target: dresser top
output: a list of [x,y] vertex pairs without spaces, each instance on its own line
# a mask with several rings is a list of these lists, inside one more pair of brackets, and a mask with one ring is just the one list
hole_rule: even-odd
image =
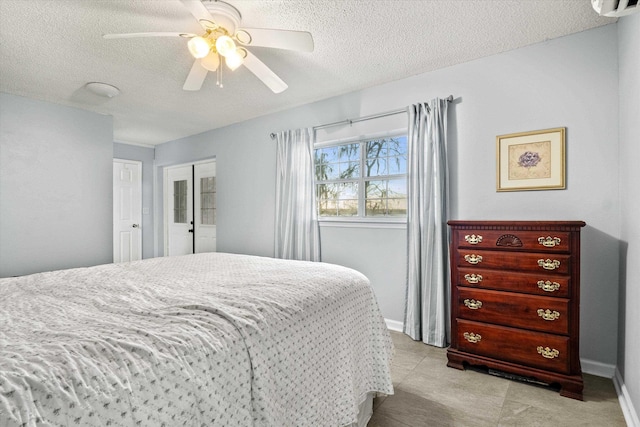
[[446,223],[453,227],[460,228],[478,228],[499,229],[510,230],[514,229],[529,230],[540,230],[576,228],[584,227],[587,224],[583,221],[510,221],[478,220],[450,220]]

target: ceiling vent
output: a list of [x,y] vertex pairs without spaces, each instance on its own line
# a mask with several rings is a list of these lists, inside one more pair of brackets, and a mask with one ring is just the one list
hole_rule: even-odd
[[592,6],[597,13],[602,16],[613,17],[619,17],[628,15],[639,10],[638,5],[638,0],[591,0]]

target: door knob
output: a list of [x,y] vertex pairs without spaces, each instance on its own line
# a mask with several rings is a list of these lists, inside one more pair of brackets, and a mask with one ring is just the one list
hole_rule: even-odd
[[195,231],[193,229],[189,229],[188,232],[192,233]]
[[133,224],[132,227],[135,228],[139,228],[139,224]]

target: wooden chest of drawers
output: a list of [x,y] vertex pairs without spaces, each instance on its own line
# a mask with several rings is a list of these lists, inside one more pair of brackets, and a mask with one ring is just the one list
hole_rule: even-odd
[[478,365],[551,384],[560,384],[560,395],[582,400],[583,383],[579,357],[579,310],[580,230],[586,223],[579,221],[448,221],[451,228],[450,256],[451,261],[451,345],[447,354],[449,367],[464,369],[464,363]]

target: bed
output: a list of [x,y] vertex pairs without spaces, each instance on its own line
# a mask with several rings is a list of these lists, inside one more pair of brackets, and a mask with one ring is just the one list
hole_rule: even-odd
[[354,270],[330,264],[282,260],[254,256],[214,253],[151,259],[143,261],[50,272],[0,280],[0,427],[13,426],[332,426],[365,425],[371,413],[371,395],[394,393],[389,371],[393,346],[367,278]]

